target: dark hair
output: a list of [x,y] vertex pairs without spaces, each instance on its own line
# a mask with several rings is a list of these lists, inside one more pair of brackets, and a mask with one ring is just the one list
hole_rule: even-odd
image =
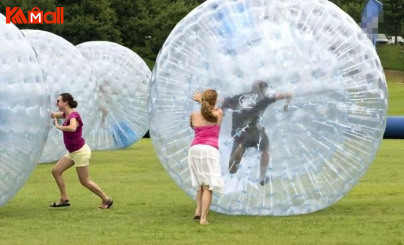
[[76,108],[78,105],[77,101],[75,101],[72,95],[68,93],[61,93],[60,95],[62,98],[63,102],[68,102],[68,105],[72,108]]
[[268,88],[268,84],[265,82],[261,80],[258,80],[254,82],[252,86],[252,92],[259,93],[265,91],[263,90]]
[[258,94],[258,98],[262,99],[263,98],[265,97],[265,91],[268,87],[268,84],[265,82],[261,80],[258,80],[254,82],[252,86],[252,92]]
[[215,124],[218,120],[217,116],[212,113],[212,111],[214,108],[217,98],[218,95],[216,91],[214,90],[208,89],[208,90],[203,91],[201,101],[202,99],[201,108],[201,113],[205,120],[209,121],[210,122],[215,122]]

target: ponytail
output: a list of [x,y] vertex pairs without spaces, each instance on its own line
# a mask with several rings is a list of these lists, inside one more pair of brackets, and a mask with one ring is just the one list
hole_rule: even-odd
[[77,108],[78,104],[77,101],[73,100],[75,101],[69,101],[68,103],[71,108]]
[[201,108],[201,113],[204,119],[210,122],[212,122],[216,123],[218,120],[217,116],[212,113],[212,106],[206,101],[202,101]]
[[62,97],[63,102],[68,102],[69,107],[72,108],[77,108],[78,104],[77,101],[75,101],[72,95],[68,93],[63,93],[59,95]]
[[213,112],[212,112],[216,103],[217,97],[217,93],[215,90],[207,89],[209,90],[205,90],[202,94],[201,111],[203,118],[209,122],[214,122],[215,124],[218,120],[218,118],[215,114],[214,116]]

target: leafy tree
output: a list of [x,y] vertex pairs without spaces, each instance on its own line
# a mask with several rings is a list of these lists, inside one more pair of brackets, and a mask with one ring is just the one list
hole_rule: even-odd
[[137,6],[137,1],[127,0],[111,0],[111,8],[113,8],[115,12],[117,17],[116,28],[121,32],[122,44],[126,46],[130,46],[134,39],[137,44],[139,38],[136,33],[137,27],[133,21],[131,20],[140,14],[139,9]]
[[[45,0],[41,1],[25,0],[8,0],[4,1],[0,1],[0,12],[2,12],[5,16],[6,14],[6,7],[20,7],[23,12],[25,15],[35,7],[37,7],[45,12],[52,11],[52,12],[56,11],[56,9],[55,0]],[[28,24],[27,24],[17,24],[16,26],[20,29],[36,29],[48,31],[52,32],[53,29],[51,25]]]
[[114,9],[111,8],[109,0],[83,0],[79,1],[67,0],[43,0],[39,1],[31,0],[18,0],[16,1],[4,1],[0,2],[0,10],[5,14],[5,7],[21,7],[24,13],[26,13],[36,7],[45,12],[52,11],[56,11],[56,7],[64,7],[64,24],[40,24],[18,24],[17,27],[21,29],[37,29],[51,32],[55,34],[63,37],[74,44],[95,40],[106,40],[116,42],[121,42],[120,32],[115,26],[117,22],[117,18]]
[[367,1],[361,0],[330,0],[330,2],[332,2],[340,8],[354,19],[356,23],[360,23],[361,19],[361,13]]
[[176,24],[195,7],[198,5],[197,1],[171,0],[139,0],[135,1],[125,0],[113,0],[111,5],[115,10],[119,19],[117,27],[121,33],[123,45],[132,49],[142,57],[150,67],[153,67],[157,55],[167,37]]
[[[392,33],[395,35],[401,34],[404,20],[404,0],[379,0],[383,5],[383,10],[381,15],[379,18],[379,32],[388,33]],[[330,0],[346,12],[358,23],[360,22],[362,9],[364,8],[368,0]]]
[[[404,20],[404,1],[402,0],[383,0],[383,17],[384,17],[382,26],[384,27],[387,33],[390,33],[397,37],[397,36],[401,34],[400,31],[401,32]],[[395,39],[397,43],[397,38],[395,38]]]
[[55,34],[62,36],[74,44],[77,44],[88,41],[100,40],[116,42],[120,42],[121,40],[120,31],[116,28],[117,18],[116,14],[113,8],[111,8],[109,0],[93,0],[71,1],[64,1],[63,7],[65,8],[65,24],[62,25],[55,29]]
[[[151,69],[152,68],[157,55],[168,36],[177,23],[193,9],[206,0],[40,0],[2,0],[0,4],[0,12],[5,13],[5,7],[21,7],[25,13],[33,7],[38,7],[44,11],[56,11],[56,7],[64,7],[64,17],[65,23],[61,25],[17,25],[22,29],[42,29],[60,35],[74,44],[95,40],[102,40],[116,42],[131,49],[144,59]],[[403,25],[403,0],[381,0],[384,5],[384,21],[380,26],[381,31],[388,33],[400,34],[400,29]],[[368,0],[329,0],[348,13],[357,23],[360,23],[362,10]]]

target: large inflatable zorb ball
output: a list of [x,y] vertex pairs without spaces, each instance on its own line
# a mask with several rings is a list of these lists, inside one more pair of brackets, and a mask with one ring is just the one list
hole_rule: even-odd
[[[56,100],[59,94],[67,92],[71,94],[78,103],[78,110],[85,126],[83,132],[84,139],[86,139],[96,119],[97,111],[99,107],[98,102],[98,88],[90,66],[87,61],[75,46],[63,38],[52,33],[38,30],[23,30],[23,34],[33,47],[37,53],[39,61],[45,74],[45,81],[49,88],[52,106],[51,111],[57,111]],[[63,142],[63,136],[62,131],[53,126],[53,119],[48,118],[51,126],[46,144],[41,156],[40,162],[49,162],[59,160],[67,151]]]
[[48,125],[50,102],[47,88],[45,84],[43,74],[35,53],[31,46],[26,40],[21,32],[12,24],[7,24],[4,16],[0,14],[0,119],[0,206],[5,205],[18,191],[23,185],[36,165],[44,146],[48,132]]
[[144,61],[135,53],[127,48],[115,43],[102,41],[92,41],[83,43],[77,46],[84,57],[88,60],[98,84],[100,105],[97,111],[97,120],[89,136],[86,141],[92,149],[97,150],[121,149],[131,145],[143,137],[148,130],[147,115],[147,104],[149,83],[151,72]]
[[187,161],[187,152],[195,133],[189,126],[189,114],[201,107],[190,99],[196,90],[216,89],[220,97],[218,103],[224,110],[224,118],[221,128],[219,141],[221,172],[226,184],[223,193],[214,195],[212,210],[228,214],[265,215],[292,215],[308,213],[328,207],[344,196],[358,181],[368,168],[377,153],[386,125],[387,93],[384,73],[374,47],[354,21],[338,7],[326,0],[288,1],[275,0],[255,1],[211,0],[205,2],[191,12],[176,26],[167,39],[157,59],[151,82],[149,106],[151,138],[160,161],[173,179],[186,193],[195,198],[196,191],[192,187]]

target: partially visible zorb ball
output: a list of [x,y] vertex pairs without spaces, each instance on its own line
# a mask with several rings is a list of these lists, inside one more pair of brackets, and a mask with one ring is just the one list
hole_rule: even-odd
[[[57,111],[56,100],[59,94],[67,92],[71,94],[78,103],[77,110],[80,114],[84,123],[83,136],[86,139],[96,120],[96,117],[99,106],[98,101],[98,89],[95,78],[92,73],[91,68],[87,61],[75,46],[63,38],[52,33],[38,30],[23,30],[24,35],[36,51],[41,65],[45,74],[45,81],[49,88],[51,97],[52,111]],[[67,151],[63,142],[63,136],[62,131],[53,126],[53,119],[49,119],[51,127],[49,133],[46,145],[40,159],[40,162],[49,162],[59,160]]]
[[[219,144],[222,171],[226,184],[223,194],[216,194],[211,209],[228,214],[266,215],[291,215],[308,213],[328,207],[340,199],[355,185],[374,159],[381,142],[386,123],[387,101],[387,91],[384,73],[374,47],[354,21],[345,13],[332,3],[324,0],[267,0],[261,1],[211,0],[205,2],[186,16],[172,31],[158,56],[151,80],[149,105],[151,138],[161,163],[181,188],[195,199],[196,192],[192,187],[187,161],[187,152],[195,132],[189,127],[189,115],[201,107],[190,99],[196,90],[215,89],[219,92],[219,104],[224,107],[229,98],[233,98],[233,106],[224,108],[225,116],[221,127]],[[258,111],[252,110],[262,102],[262,95],[255,88],[257,80],[265,82],[269,88],[264,94],[265,98],[271,98],[283,92],[290,92],[293,96],[287,111],[283,109],[286,100],[279,100]],[[229,174],[230,153],[233,146],[248,146],[235,174]],[[263,151],[260,147],[266,141],[265,134],[269,140],[269,165],[263,167],[264,179],[260,174],[260,163]],[[246,141],[240,145],[234,138],[242,136]],[[247,116],[241,120],[231,120],[242,114]]]
[[93,41],[80,44],[77,47],[88,61],[97,80],[99,91],[99,101],[100,105],[97,111],[97,122],[94,124],[93,129],[86,141],[92,149],[97,150],[121,149],[131,145],[144,136],[148,129],[147,116],[147,107],[148,89],[151,72],[144,61],[135,53],[127,48],[115,43],[102,41]]
[[45,84],[43,74],[35,53],[31,46],[26,40],[21,32],[12,24],[7,24],[4,16],[0,14],[0,125],[0,206],[5,205],[19,190],[23,185],[35,167],[45,144],[46,139],[48,132],[48,125],[50,101],[47,88]]

